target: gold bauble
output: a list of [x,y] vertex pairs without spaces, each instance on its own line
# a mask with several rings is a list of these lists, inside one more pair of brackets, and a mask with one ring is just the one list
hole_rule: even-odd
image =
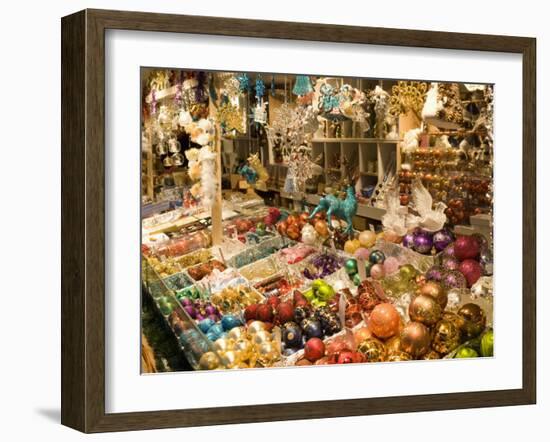
[[439,304],[442,310],[444,310],[447,304],[447,294],[443,287],[438,282],[434,281],[428,281],[423,285],[421,286],[420,290],[420,294],[432,296]]
[[389,353],[396,352],[401,350],[401,339],[399,335],[397,335],[387,340],[385,343],[386,348]]
[[252,342],[247,339],[243,339],[236,340],[234,347],[234,351],[239,351],[241,355],[243,360],[249,360],[253,351],[253,346]]
[[390,362],[407,361],[412,360],[412,356],[409,354],[403,351],[397,350],[399,351],[393,351],[389,352],[387,359],[388,362]]
[[384,362],[387,358],[387,350],[385,346],[382,342],[375,338],[369,338],[360,343],[357,348],[357,351],[364,355],[366,362]]
[[458,330],[461,330],[463,325],[464,325],[465,319],[460,316],[456,313],[448,311],[445,311],[443,314],[441,319],[443,319],[451,321],[456,326]]
[[447,319],[441,319],[435,326],[432,332],[432,348],[437,352],[443,354],[447,354],[457,348],[460,343],[460,331],[452,321]]
[[464,319],[464,323],[461,328],[462,336],[464,340],[472,339],[480,335],[485,328],[486,322],[486,317],[484,311],[477,304],[469,303],[462,306],[458,311],[458,315]]
[[255,345],[260,345],[267,342],[271,342],[272,341],[272,337],[270,333],[265,330],[259,330],[252,336],[252,340]]
[[399,270],[399,273],[404,280],[409,281],[416,277],[418,273],[418,272],[415,268],[415,267],[410,264],[406,264],[402,266],[401,266]]
[[272,365],[275,361],[279,359],[279,355],[277,351],[276,347],[273,342],[265,342],[257,347],[257,352],[258,360],[262,365],[267,366]]
[[265,331],[266,328],[264,323],[256,320],[256,321],[251,322],[248,327],[247,330],[248,335],[251,336],[255,334],[260,331]]
[[441,359],[441,355],[436,351],[432,349],[433,350],[428,351],[428,353],[427,353],[421,357],[421,359],[426,360],[432,360]]
[[421,294],[412,300],[409,306],[409,316],[411,321],[420,322],[427,326],[430,326],[436,323],[441,317],[441,307],[434,297],[429,295]]
[[430,333],[427,327],[423,324],[419,322],[411,322],[405,326],[401,334],[401,349],[415,358],[421,357],[429,351],[430,343]]
[[219,367],[220,361],[217,355],[213,352],[210,351],[205,353],[200,357],[199,361],[199,365],[200,369],[205,370],[213,370]]
[[220,359],[222,364],[227,368],[233,368],[241,362],[240,357],[240,353],[232,350],[230,350],[220,354]]
[[219,338],[214,342],[213,346],[215,350],[219,353],[228,351],[233,349],[234,342],[232,339],[224,338]]
[[227,333],[227,337],[236,341],[242,338],[246,337],[246,331],[245,327],[241,326],[239,327],[235,327],[232,329]]

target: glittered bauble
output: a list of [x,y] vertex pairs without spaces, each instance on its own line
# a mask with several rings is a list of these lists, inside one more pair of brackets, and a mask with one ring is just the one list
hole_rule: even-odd
[[421,357],[421,359],[426,360],[434,360],[441,359],[441,355],[436,351],[435,350],[431,350]]
[[390,275],[396,272],[399,268],[399,260],[396,258],[392,256],[385,259],[384,264],[384,271],[385,275]]
[[442,257],[451,257],[456,258],[455,252],[454,243],[450,243],[442,252]]
[[325,238],[329,236],[329,232],[327,223],[323,220],[320,220],[316,221],[314,226],[315,230],[321,237]]
[[432,266],[426,273],[424,278],[428,281],[441,281],[443,273],[443,268],[440,266]]
[[403,351],[390,351],[388,355],[387,360],[388,362],[392,362],[407,361],[412,360],[412,356],[410,354]]
[[457,270],[444,271],[441,281],[444,288],[448,290],[455,288],[467,288],[467,280],[461,272]]
[[254,334],[252,338],[252,342],[256,345],[260,345],[266,342],[268,342],[272,341],[272,334],[265,330],[261,330]]
[[354,259],[348,259],[347,261],[346,259],[345,266],[346,272],[350,275],[356,274],[358,270],[357,267],[357,261]]
[[309,316],[310,312],[309,308],[305,306],[299,306],[294,308],[294,317],[296,321],[297,322],[301,322]]
[[370,253],[369,257],[369,261],[373,263],[374,264],[381,264],[385,261],[385,256],[383,252],[379,250],[375,250]]
[[413,249],[417,252],[423,254],[429,254],[431,250],[433,245],[432,234],[422,230],[418,230],[420,231],[415,232],[413,241],[414,243]]
[[306,318],[300,324],[307,339],[313,338],[314,337],[321,338],[323,334],[322,328],[319,320],[315,319]]
[[240,326],[233,328],[228,332],[227,337],[234,340],[242,339],[246,337],[246,331],[245,327],[241,326]]
[[280,358],[280,354],[274,342],[265,342],[257,347],[257,354],[258,360],[262,365],[266,366],[270,366]]
[[476,239],[480,247],[480,249],[488,247],[488,242],[487,238],[483,235],[479,233],[475,233],[471,235],[471,236]]
[[306,343],[304,347],[304,354],[305,358],[312,362],[314,362],[324,356],[325,352],[325,346],[322,340],[316,337],[309,339]]
[[241,361],[240,357],[240,353],[233,350],[229,350],[229,351],[219,353],[220,358],[222,365],[226,367],[227,368],[235,368]]
[[385,275],[383,264],[375,264],[371,267],[370,271],[370,275],[373,279],[378,280],[382,279]]
[[475,284],[482,274],[482,270],[481,266],[477,260],[471,259],[466,259],[460,263],[459,270],[465,277],[469,288],[474,284]]
[[207,318],[199,322],[198,325],[199,329],[204,333],[207,333],[210,328],[214,325],[214,321],[211,319]]
[[457,327],[456,324],[451,321],[446,319],[441,319],[434,327],[432,334],[432,348],[439,353],[444,354],[448,354],[460,345],[460,331]]
[[293,347],[297,348],[301,347],[302,343],[302,331],[300,327],[296,323],[292,322],[288,322],[283,325],[282,331],[282,339],[287,347]]
[[411,250],[414,246],[414,233],[408,233],[403,237],[402,241],[402,245],[407,248],[411,248]]
[[247,321],[257,319],[257,312],[258,304],[251,304],[245,308],[244,315],[245,320]]
[[385,346],[382,342],[375,338],[370,338],[361,342],[357,347],[357,351],[362,354],[365,358],[365,362],[384,362],[387,358],[387,350]]
[[375,336],[384,339],[390,338],[398,333],[400,325],[400,317],[395,307],[389,303],[383,303],[376,306],[371,313],[368,323],[369,328]]
[[341,352],[338,355],[336,362],[337,364],[341,364],[354,363],[355,361],[355,353],[349,350],[345,350]]
[[480,335],[484,329],[486,324],[486,317],[484,311],[477,304],[469,303],[462,306],[458,311],[458,315],[464,319],[464,323],[461,329],[464,340],[468,340],[476,337]]
[[422,323],[425,325],[430,326],[436,323],[440,319],[442,311],[440,305],[435,298],[429,295],[421,294],[412,300],[409,306],[409,315],[411,320]]
[[389,339],[385,342],[385,345],[389,353],[402,350],[401,349],[401,339],[400,334]]
[[452,256],[444,256],[442,259],[441,267],[445,270],[456,270],[459,268],[460,262],[458,259]]
[[479,255],[480,247],[478,240],[474,236],[463,235],[458,237],[454,243],[454,253],[457,259],[462,260],[475,258]]
[[401,333],[401,349],[415,358],[421,357],[429,351],[430,343],[430,333],[428,328],[424,325],[418,322],[411,322],[406,325]]
[[399,269],[399,273],[402,278],[407,281],[409,281],[416,277],[418,273],[418,271],[410,264],[405,264]]
[[219,367],[220,361],[218,357],[215,353],[210,351],[203,354],[201,356],[199,360],[199,365],[200,369],[205,370],[213,370]]
[[472,348],[468,347],[462,347],[456,352],[455,357],[456,358],[475,358],[479,357],[478,353]]
[[364,312],[370,313],[376,306],[382,302],[382,300],[372,282],[365,280],[360,285],[357,292],[358,294],[358,301],[361,308]]
[[369,230],[364,230],[366,231],[361,232],[358,237],[361,247],[368,248],[372,247],[375,244],[376,240],[376,234],[373,232]]
[[446,291],[443,289],[442,285],[437,282],[433,281],[428,281],[423,285],[421,286],[420,290],[420,294],[429,295],[433,297],[438,302],[441,307],[442,311],[446,308],[447,302],[448,300]]
[[454,241],[454,236],[450,231],[446,229],[442,229],[433,235],[433,244],[436,250],[436,252],[440,252],[444,250],[448,245]]

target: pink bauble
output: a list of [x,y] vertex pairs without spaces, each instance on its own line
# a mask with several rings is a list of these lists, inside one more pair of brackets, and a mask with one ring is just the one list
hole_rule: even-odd
[[354,256],[357,260],[358,259],[368,260],[370,253],[370,252],[367,248],[361,247],[355,251]]
[[370,272],[370,276],[374,279],[378,280],[383,278],[385,276],[384,265],[382,264],[374,264],[371,269]]
[[389,275],[395,273],[399,268],[400,263],[398,259],[394,257],[390,257],[386,258],[383,264],[385,275]]
[[475,258],[479,255],[480,250],[479,243],[475,237],[471,236],[463,235],[465,236],[459,236],[454,243],[454,253],[456,258],[460,260],[470,259]]
[[459,271],[463,274],[467,281],[469,287],[476,283],[482,274],[482,270],[481,266],[477,260],[471,259],[467,259],[462,261],[459,267]]

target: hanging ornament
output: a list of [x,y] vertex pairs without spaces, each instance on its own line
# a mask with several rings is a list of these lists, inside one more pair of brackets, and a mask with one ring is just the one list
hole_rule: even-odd
[[297,75],[295,84],[292,93],[293,91],[293,95],[304,96],[308,94],[313,91],[313,88],[310,81],[309,76],[303,75]]
[[271,80],[271,96],[275,97],[276,93],[275,84],[275,77],[276,76],[272,75]]
[[255,88],[256,98],[260,103],[265,92],[265,85],[260,74],[256,79]]
[[248,91],[250,86],[250,81],[247,73],[243,73],[238,75],[236,77],[239,82],[240,87],[240,91],[244,93]]

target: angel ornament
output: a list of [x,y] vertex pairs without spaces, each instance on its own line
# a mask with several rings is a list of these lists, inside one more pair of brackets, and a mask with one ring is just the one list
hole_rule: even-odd
[[435,232],[442,229],[447,220],[447,218],[444,212],[447,207],[443,202],[438,202],[433,205],[433,200],[431,195],[419,179],[414,179],[411,189],[412,200],[415,211],[419,214],[419,216],[409,215],[409,219],[408,222],[409,226],[417,226],[429,232]]

